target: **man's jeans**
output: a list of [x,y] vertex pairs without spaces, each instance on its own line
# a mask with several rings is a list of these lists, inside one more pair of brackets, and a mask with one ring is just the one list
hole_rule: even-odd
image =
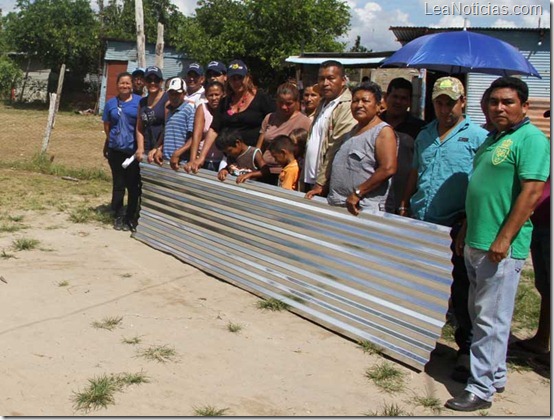
[[521,270],[524,264],[524,260],[514,259],[509,256],[498,263],[491,262],[487,256],[487,251],[479,250],[465,245],[464,253],[470,285],[469,294],[469,311],[473,328],[473,338],[470,350],[471,376],[465,389],[470,392],[487,401],[491,401],[496,389],[506,386],[506,363],[507,347],[516,294]]

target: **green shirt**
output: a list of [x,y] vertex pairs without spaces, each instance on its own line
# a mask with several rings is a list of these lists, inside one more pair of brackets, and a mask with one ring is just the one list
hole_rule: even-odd
[[[501,133],[494,132],[490,134],[475,155],[473,172],[468,187],[466,200],[467,228],[466,244],[477,249],[488,251],[507,219],[521,190],[521,182],[525,180],[547,181],[550,171],[550,144],[545,135],[526,119],[511,129]],[[528,219],[512,241],[511,257],[517,259],[525,259],[528,254],[531,238],[532,222]]]

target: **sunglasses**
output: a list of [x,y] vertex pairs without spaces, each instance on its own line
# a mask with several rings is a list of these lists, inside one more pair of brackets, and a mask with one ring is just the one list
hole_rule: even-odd
[[157,78],[148,78],[144,80],[146,81],[144,82],[149,83],[160,83],[161,79]]

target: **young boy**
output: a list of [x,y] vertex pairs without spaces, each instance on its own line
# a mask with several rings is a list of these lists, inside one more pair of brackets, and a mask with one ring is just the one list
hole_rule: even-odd
[[283,135],[279,135],[272,140],[269,146],[269,151],[277,163],[284,167],[279,176],[279,181],[278,185],[283,188],[298,191],[299,170],[299,166],[294,154],[296,149],[295,145],[289,136]]
[[236,182],[240,183],[250,178],[250,174],[257,173],[265,164],[260,149],[249,146],[245,144],[237,130],[224,130],[218,136],[216,140],[216,147],[227,156],[227,166],[218,172],[218,179],[223,182],[229,174],[237,176]]

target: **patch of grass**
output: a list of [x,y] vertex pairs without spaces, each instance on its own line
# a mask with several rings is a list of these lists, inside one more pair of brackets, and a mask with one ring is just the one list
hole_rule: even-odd
[[78,392],[74,392],[73,397],[73,401],[75,410],[82,410],[86,412],[102,408],[107,408],[108,405],[115,404],[114,393],[122,391],[124,387],[130,385],[150,382],[148,378],[142,371],[138,373],[124,373],[107,375],[103,375],[97,378],[89,379],[89,385],[85,390]]
[[377,386],[384,391],[389,393],[401,391],[404,387],[404,373],[399,369],[390,363],[385,361],[384,362],[373,366],[366,370],[366,377],[372,380],[375,384]]
[[15,255],[7,253],[4,249],[3,249],[0,254],[0,258],[5,259],[15,258]]
[[195,416],[206,416],[208,417],[223,416],[224,414],[228,409],[228,408],[219,409],[214,406],[208,405],[200,407],[193,407]]
[[282,301],[274,298],[264,300],[260,301],[257,302],[257,308],[259,309],[263,309],[273,311],[278,311],[285,310],[289,308],[289,305]]
[[92,180],[111,181],[111,177],[102,169],[79,168],[69,168],[63,165],[53,163],[50,157],[46,154],[36,153],[31,160],[12,162],[10,162],[10,166],[16,169],[52,175],[60,177],[64,176],[78,179],[79,180]]
[[69,286],[69,281],[65,280],[61,281],[57,283],[58,287],[65,287]]
[[488,411],[489,410],[479,410],[477,414],[480,416],[488,416],[490,415]]
[[516,357],[509,357],[506,364],[507,368],[509,372],[516,372],[520,373],[532,371],[533,367],[528,363],[528,361],[522,358]]
[[0,233],[12,233],[26,228],[22,225],[10,224],[3,224],[1,225],[0,226]]
[[412,416],[412,414],[403,410],[395,403],[388,404],[384,403],[381,411],[372,411],[365,414],[365,416],[374,417],[388,416],[389,417]]
[[128,278],[132,277],[132,274],[130,273],[125,273],[120,276],[123,278]]
[[169,347],[166,345],[161,346],[152,346],[145,349],[141,349],[137,351],[137,356],[142,357],[148,360],[156,361],[161,363],[165,363],[171,361],[175,361],[177,354],[174,348]]
[[113,220],[112,221],[112,216],[108,213],[100,211],[92,207],[82,207],[75,208],[71,210],[69,216],[69,220],[75,223],[89,223],[93,221],[100,222],[106,224],[111,224]]
[[448,342],[455,342],[455,328],[452,324],[448,323],[446,323],[442,329],[441,336],[442,339]]
[[540,296],[534,285],[534,274],[532,270],[524,270],[522,273],[515,300],[514,312],[512,322],[512,329],[516,331],[521,330],[535,330],[538,325],[538,321],[540,310]]
[[24,218],[24,216],[22,215],[18,215],[16,216],[8,216],[8,219],[9,221],[17,223],[22,221]]
[[235,333],[240,332],[243,328],[243,326],[241,324],[229,322],[227,325],[227,328],[229,332]]
[[122,339],[122,343],[126,344],[135,345],[141,343],[142,339],[138,336],[134,336],[136,337],[126,338],[125,337]]
[[428,409],[432,410],[435,415],[438,415],[443,409],[442,403],[440,399],[433,395],[428,389],[425,396],[417,396],[413,398],[413,402],[418,406],[421,406]]
[[381,347],[376,344],[370,342],[370,341],[366,340],[362,340],[358,342],[358,345],[362,348],[363,352],[372,355],[378,355],[382,354],[383,350]]
[[105,329],[111,331],[115,329],[121,322],[123,318],[121,317],[107,317],[100,321],[94,321],[91,325],[95,328],[101,329]]
[[41,241],[34,239],[22,238],[18,238],[20,239],[17,239],[12,242],[13,248],[17,251],[32,250],[36,248],[37,248]]

